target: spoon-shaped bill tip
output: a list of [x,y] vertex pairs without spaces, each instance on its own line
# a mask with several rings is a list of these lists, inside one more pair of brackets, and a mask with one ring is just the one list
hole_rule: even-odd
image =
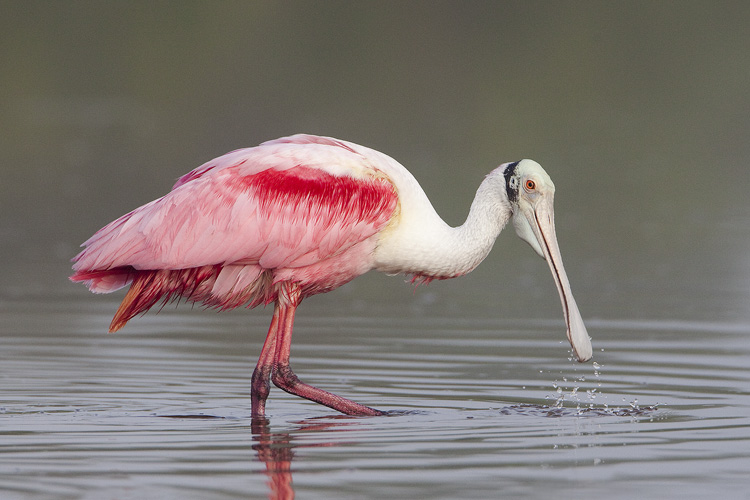
[[590,360],[593,353],[591,341],[576,304],[572,296],[570,296],[568,301],[567,336],[573,350],[573,352],[579,362],[584,362]]

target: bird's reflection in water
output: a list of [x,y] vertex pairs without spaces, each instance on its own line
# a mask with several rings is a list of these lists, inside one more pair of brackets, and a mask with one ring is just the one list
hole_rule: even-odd
[[291,464],[294,457],[296,448],[333,446],[342,443],[338,441],[298,444],[294,444],[294,434],[301,432],[316,432],[334,429],[341,430],[355,430],[357,425],[350,429],[344,428],[356,424],[356,418],[344,415],[335,415],[324,417],[308,419],[297,422],[298,428],[292,431],[280,432],[270,432],[270,419],[263,417],[254,417],[251,426],[253,444],[252,449],[256,451],[259,459],[265,464],[269,488],[269,500],[286,500],[293,499],[295,495],[293,486],[292,469]]
[[269,498],[273,500],[294,499],[294,491],[292,481],[291,464],[294,454],[291,435],[287,432],[271,433],[270,428],[270,421],[264,417],[257,417],[252,420],[251,428],[253,439],[252,449],[258,453],[258,459],[266,465],[266,473],[269,478]]

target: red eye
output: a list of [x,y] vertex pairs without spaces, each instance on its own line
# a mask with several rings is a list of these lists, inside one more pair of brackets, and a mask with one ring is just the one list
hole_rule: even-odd
[[527,191],[534,191],[536,188],[536,184],[534,180],[530,179],[527,179],[525,183],[525,187]]

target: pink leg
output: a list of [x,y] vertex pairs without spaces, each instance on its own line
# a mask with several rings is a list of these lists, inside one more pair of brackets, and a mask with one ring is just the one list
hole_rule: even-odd
[[277,333],[279,325],[280,309],[276,304],[270,327],[257,364],[252,376],[251,389],[251,413],[253,417],[262,417],[265,413],[265,406],[266,400],[270,391],[270,377],[272,372],[277,342]]
[[324,405],[348,415],[367,416],[384,415],[384,412],[365,406],[301,382],[292,370],[289,363],[293,325],[296,309],[300,301],[300,290],[295,284],[284,284],[283,296],[277,303],[272,324],[277,323],[274,333],[275,352],[271,374],[271,379],[275,385],[287,392]]

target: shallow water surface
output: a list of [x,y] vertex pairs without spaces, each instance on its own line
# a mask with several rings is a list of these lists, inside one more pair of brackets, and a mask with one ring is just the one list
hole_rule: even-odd
[[116,335],[103,334],[113,302],[16,301],[3,302],[0,371],[3,389],[0,410],[0,490],[4,499],[275,498],[476,498],[606,495],[610,498],[651,495],[698,498],[720,491],[728,498],[742,498],[750,484],[750,412],[747,325],[591,320],[588,328],[595,333],[595,363],[579,364],[568,359],[561,321],[449,319],[300,316],[292,364],[303,380],[393,413],[385,417],[350,418],[273,389],[266,419],[254,421],[249,417],[249,378],[270,316],[260,311],[231,316],[168,310],[137,319]]

